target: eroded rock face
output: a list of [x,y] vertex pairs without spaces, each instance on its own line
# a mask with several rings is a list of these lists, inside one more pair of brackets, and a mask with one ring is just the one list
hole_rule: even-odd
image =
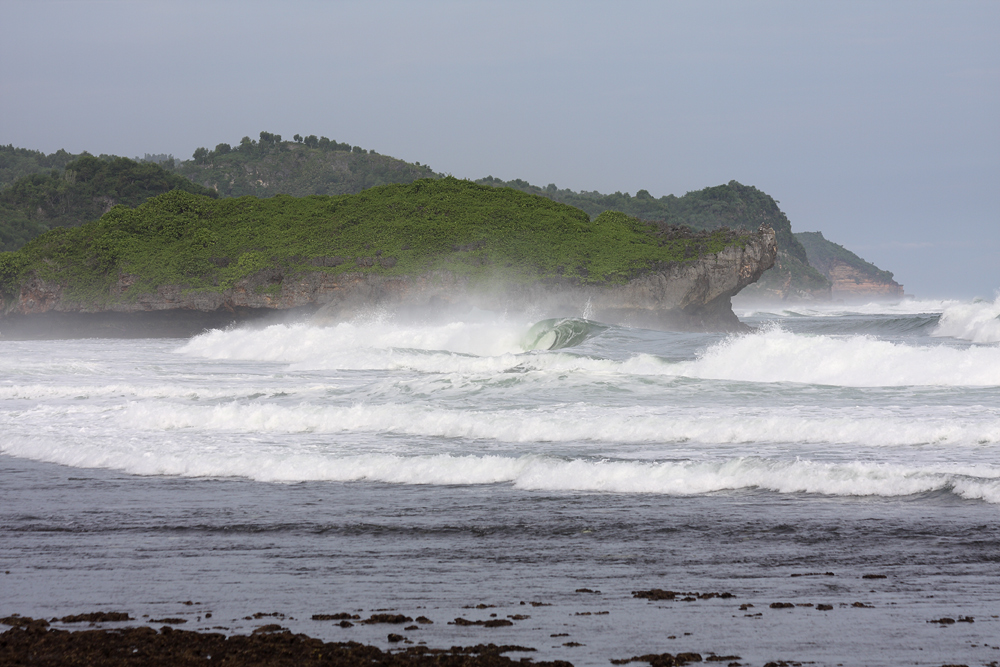
[[893,280],[885,281],[877,281],[859,271],[855,268],[845,264],[834,263],[828,270],[827,276],[832,282],[832,298],[839,299],[879,298],[902,298],[904,294],[904,287]]
[[450,307],[475,307],[509,312],[532,311],[544,317],[582,316],[604,322],[667,330],[736,331],[746,328],[732,312],[730,297],[758,279],[774,263],[777,252],[775,233],[770,227],[763,227],[720,252],[694,260],[658,266],[622,285],[577,285],[563,280],[541,280],[533,283],[485,282],[441,270],[418,276],[394,276],[357,272],[334,274],[318,271],[286,276],[278,269],[266,269],[221,292],[193,292],[176,285],[161,286],[154,292],[127,299],[124,295],[137,277],[123,274],[111,290],[112,299],[101,307],[68,299],[63,286],[32,277],[23,283],[17,298],[1,304],[0,337],[155,336],[187,336],[212,328],[278,314],[312,315],[318,322],[334,322],[349,318],[367,309],[377,308],[414,313]]

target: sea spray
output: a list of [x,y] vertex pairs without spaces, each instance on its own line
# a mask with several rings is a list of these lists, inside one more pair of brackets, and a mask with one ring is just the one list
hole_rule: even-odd
[[940,337],[950,337],[970,341],[974,343],[986,344],[1000,342],[1000,294],[993,302],[979,301],[972,303],[961,303],[950,305],[944,309],[939,322],[932,335]]

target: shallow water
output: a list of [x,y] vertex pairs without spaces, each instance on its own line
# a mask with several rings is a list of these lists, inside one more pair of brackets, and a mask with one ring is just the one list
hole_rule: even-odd
[[[239,633],[270,621],[242,618],[254,612],[281,612],[284,626],[328,639],[386,643],[392,625],[340,627],[308,619],[313,614],[390,608],[436,621],[404,635],[435,647],[491,641],[536,647],[532,657],[595,664],[642,653],[689,650],[740,655],[746,665],[781,659],[831,664],[983,664],[999,659],[1000,561],[1000,348],[994,335],[996,303],[906,302],[890,305],[804,307],[739,313],[759,331],[735,337],[594,327],[568,347],[539,351],[525,338],[535,322],[476,311],[444,322],[405,322],[384,314],[330,328],[299,324],[211,332],[190,340],[0,341],[0,566],[0,612],[52,617],[101,609],[189,618],[188,628],[220,626]],[[730,592],[735,598],[650,603],[630,593],[654,587],[686,592]],[[530,615],[503,629],[447,625],[454,618],[486,619]],[[975,623],[929,624],[940,617],[974,617]],[[834,606],[771,609],[772,601]]]

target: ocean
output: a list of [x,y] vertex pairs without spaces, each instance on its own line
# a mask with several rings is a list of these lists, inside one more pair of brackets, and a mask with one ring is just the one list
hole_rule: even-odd
[[[736,309],[754,332],[736,335],[659,332],[576,319],[548,320],[544,312],[514,315],[472,310],[409,320],[377,309],[351,322],[325,326],[298,322],[210,331],[190,339],[0,341],[0,617],[14,613],[48,618],[93,611],[123,611],[158,628],[164,617],[187,621],[178,627],[245,634],[268,622],[329,641],[361,641],[385,648],[423,642],[435,648],[491,642],[537,649],[507,655],[593,666],[642,654],[691,651],[753,666],[781,660],[822,665],[997,665],[1000,652],[1000,298],[995,301],[907,300],[892,304],[802,304]],[[418,625],[361,624],[360,620],[387,611],[434,621]],[[350,628],[312,615],[357,614]],[[654,589],[677,592],[655,599],[633,595]]]

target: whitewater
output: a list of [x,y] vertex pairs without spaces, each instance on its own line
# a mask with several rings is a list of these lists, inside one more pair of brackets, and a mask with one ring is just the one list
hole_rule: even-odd
[[[583,581],[629,592],[642,581],[741,589],[741,596],[772,589],[787,597],[837,594],[835,588],[790,589],[788,575],[822,569],[900,573],[880,600],[920,610],[919,636],[940,599],[970,600],[979,607],[976,630],[988,634],[1000,589],[984,579],[995,567],[1000,536],[994,527],[1000,506],[1000,298],[992,301],[911,300],[888,304],[785,304],[736,310],[753,331],[734,335],[660,332],[589,321],[471,311],[413,320],[380,310],[338,325],[297,322],[209,331],[190,339],[5,341],[0,330],[0,539],[0,569],[8,571],[0,601],[21,613],[62,614],[65,607],[118,599],[124,604],[168,605],[184,596],[214,596],[217,609],[269,602],[303,615],[302,599],[321,606],[331,599],[312,590],[317,581],[353,572],[350,583],[337,579],[341,607],[389,606],[395,599],[456,610],[485,592],[508,601]],[[774,656],[790,646],[783,632],[714,630],[717,647]],[[950,660],[961,647],[969,659],[997,659],[988,641],[965,639],[932,654],[898,647],[866,664],[894,664],[903,650],[909,662]],[[786,657],[836,665],[851,644],[815,628],[815,646]],[[605,627],[578,631],[613,652],[639,641]],[[607,664],[608,654],[591,660],[546,639],[548,656],[584,664]],[[360,553],[382,553],[373,573],[359,565]],[[148,547],[161,575],[151,576],[141,555]],[[952,589],[935,578],[945,571],[958,578]],[[487,560],[500,569],[469,573]],[[65,566],[67,554],[79,556],[79,566]],[[291,564],[312,574],[297,580]],[[256,572],[246,584],[234,572]],[[404,583],[393,568],[411,572]],[[580,538],[599,531],[584,548]]]

